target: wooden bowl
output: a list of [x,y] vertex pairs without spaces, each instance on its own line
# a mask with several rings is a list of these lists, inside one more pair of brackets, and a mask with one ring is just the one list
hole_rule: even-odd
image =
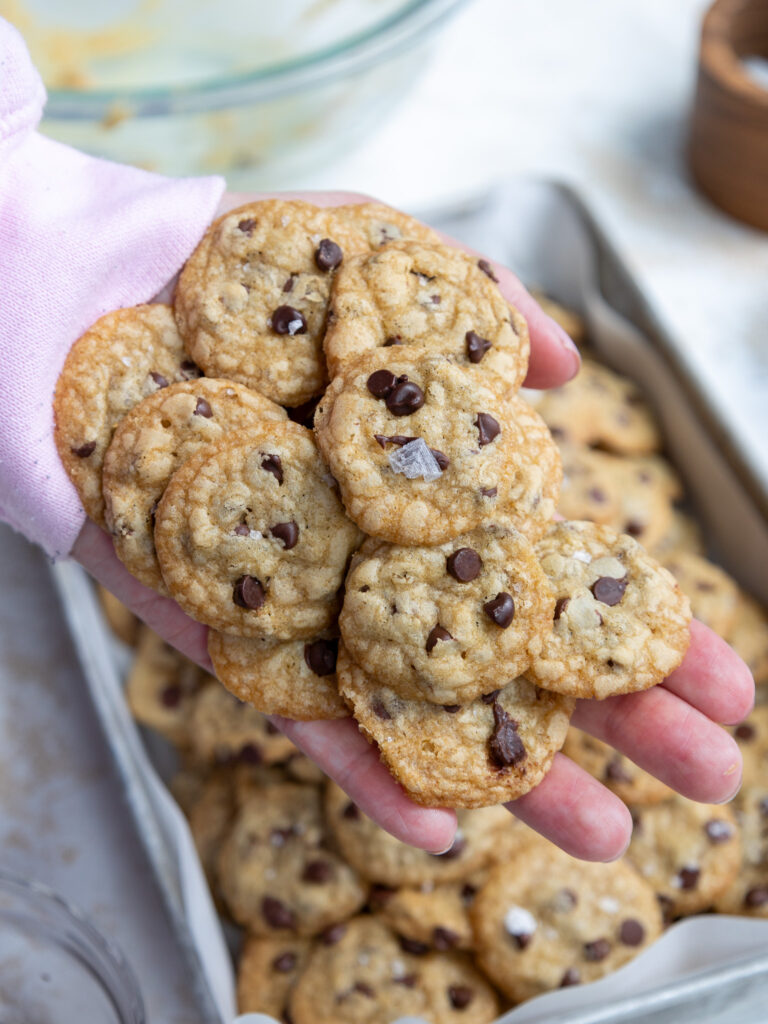
[[688,153],[689,166],[697,185],[714,203],[733,216],[768,232],[768,90],[749,74],[742,61],[749,56],[768,58],[768,0],[716,0],[704,17],[699,59],[697,87],[692,116]]

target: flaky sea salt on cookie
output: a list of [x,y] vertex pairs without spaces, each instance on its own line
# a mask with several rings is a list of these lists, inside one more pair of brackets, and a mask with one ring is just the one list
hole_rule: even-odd
[[339,687],[366,736],[377,743],[382,760],[414,801],[426,806],[487,807],[518,798],[536,786],[548,772],[556,752],[563,746],[574,701],[545,691],[523,678],[514,679],[496,691],[463,705],[440,705],[421,700],[407,701],[356,666],[342,648],[339,660]]
[[568,521],[556,524],[536,546],[537,555],[556,597],[552,630],[526,673],[542,687],[577,697],[602,699],[613,695],[647,689],[663,680],[682,660],[689,644],[690,604],[670,573],[656,562],[632,537],[588,522]]
[[402,546],[368,540],[354,559],[347,577],[340,627],[349,655],[381,685],[386,685],[406,699],[445,704],[464,704],[503,685],[507,680],[524,673],[550,632],[555,600],[531,545],[521,534],[493,526],[466,533],[444,544],[430,547]]
[[211,627],[237,635],[282,640],[313,638],[332,623],[338,606],[337,594],[342,584],[349,556],[361,541],[359,531],[345,515],[332,477],[326,471],[309,430],[291,422],[274,422],[235,435],[201,450],[181,466],[171,479],[156,513],[155,542],[163,577],[171,595],[189,615]]
[[337,375],[369,348],[419,345],[427,351],[445,354],[460,365],[474,365],[489,373],[498,374],[510,389],[518,388],[526,375],[530,342],[525,320],[502,296],[496,283],[478,267],[476,258],[446,245],[406,241],[391,243],[375,253],[351,256],[337,272],[333,285],[328,330],[323,343],[331,376]]

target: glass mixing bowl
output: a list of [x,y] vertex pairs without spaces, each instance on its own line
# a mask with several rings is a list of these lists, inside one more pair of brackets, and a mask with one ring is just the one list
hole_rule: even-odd
[[54,1024],[81,1022],[86,1024],[147,1024],[144,1007],[134,976],[120,952],[97,931],[83,916],[47,887],[0,873],[0,1020],[5,1024]]
[[463,0],[232,0],[225,6],[206,0],[121,0],[109,5],[93,0],[62,5],[52,0],[0,0],[0,14],[6,14],[22,31],[50,92],[43,129],[51,136],[92,153],[169,174],[225,172],[234,187],[280,186],[280,176],[340,155],[358,138],[374,128],[407,91],[423,65],[440,26]]

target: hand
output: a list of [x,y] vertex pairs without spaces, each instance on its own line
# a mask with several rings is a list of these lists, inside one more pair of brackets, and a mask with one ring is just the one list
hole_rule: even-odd
[[[648,691],[597,701],[579,700],[572,722],[627,754],[632,760],[689,798],[705,802],[724,802],[736,794],[741,778],[741,757],[735,740],[717,724],[740,721],[751,709],[754,690],[749,670],[721,639],[700,623],[692,623],[691,646],[682,665],[664,683]],[[366,742],[352,718],[326,722],[295,722],[274,718],[282,730],[348,792],[362,810],[399,839],[434,853],[450,847],[456,826],[454,811],[423,808],[412,803],[379,760],[377,750]],[[507,805],[510,811],[572,855],[591,860],[611,860],[621,855],[630,840],[632,825],[628,810],[616,796],[564,755],[558,754],[548,775],[533,791]],[[71,553],[86,569],[163,638],[209,671],[213,671],[206,649],[207,628],[187,617],[171,599],[161,597],[135,580],[116,557],[110,537],[89,520],[84,527]],[[513,273],[494,264],[501,291],[527,318],[531,337],[531,359],[525,386],[540,388],[560,385],[575,375],[580,364],[577,351],[562,329],[544,314]],[[294,196],[321,205],[337,205],[367,198],[345,193],[301,194]],[[226,196],[219,213],[266,195],[231,195]]]

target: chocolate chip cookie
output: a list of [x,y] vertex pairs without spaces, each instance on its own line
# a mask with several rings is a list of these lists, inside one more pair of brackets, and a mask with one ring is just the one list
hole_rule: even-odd
[[477,895],[470,911],[475,934],[478,962],[490,979],[515,1003],[561,987],[594,981],[617,969],[653,942],[661,933],[661,915],[651,887],[624,862],[592,863],[577,860],[541,839],[524,859],[495,867]]
[[348,1024],[387,1024],[405,1016],[441,1024],[489,1024],[497,1016],[498,1004],[493,989],[468,960],[454,955],[431,954],[416,956],[404,951],[393,932],[380,921],[370,916],[361,916],[346,923],[338,941],[331,944],[316,943],[292,991],[289,1006],[293,1024]]
[[297,749],[265,716],[232,695],[217,681],[208,676],[209,681],[198,694],[191,712],[189,726],[190,752],[196,762],[206,764],[229,764],[241,762],[248,765],[269,765],[282,762]]
[[311,946],[311,940],[291,937],[258,937],[250,935],[246,938],[238,963],[237,972],[237,1003],[239,1013],[260,1013],[282,1020],[286,1011],[291,990],[306,964]]
[[735,617],[724,637],[745,662],[752,673],[756,685],[760,686],[768,683],[768,617],[761,605],[743,591],[738,598]]
[[104,459],[102,480],[105,503],[105,519],[119,557],[137,579],[156,590],[165,591],[154,547],[153,525],[156,508],[171,476],[184,462],[203,447],[230,434],[272,421],[286,421],[285,411],[260,394],[230,381],[203,378],[168,386],[142,401],[119,421]]
[[662,681],[681,662],[689,644],[690,607],[687,599],[670,574],[650,557],[633,538],[605,527],[583,522],[557,523],[535,548],[556,598],[553,627],[526,673],[542,687],[573,696],[603,699],[612,695],[646,689]]
[[349,712],[338,692],[336,681],[336,663],[338,639],[331,633],[308,640],[279,641],[241,638],[211,630],[208,635],[208,651],[217,676],[230,692],[266,714],[275,714],[298,720],[314,720],[347,717]]
[[355,913],[365,902],[366,890],[354,871],[330,846],[322,811],[320,792],[316,787],[285,783],[254,792],[241,806],[229,835],[223,843],[217,866],[222,890],[233,918],[257,936],[313,936]]
[[200,376],[200,371],[186,355],[169,306],[154,304],[121,309],[103,316],[72,346],[58,379],[54,401],[55,439],[60,458],[76,489],[88,517],[105,526],[101,473],[104,456],[118,421],[141,400],[174,382]]
[[554,757],[564,741],[574,703],[569,698],[542,690],[522,677],[464,705],[405,700],[352,663],[341,648],[339,662],[339,684],[342,695],[349,701],[364,735],[377,743],[382,760],[414,801],[426,806],[485,807],[516,799],[537,785],[548,771]]
[[605,743],[571,726],[568,732],[562,751],[590,774],[601,782],[624,802],[639,806],[657,803],[671,796],[673,791],[662,782],[636,765],[628,758]]
[[331,624],[337,609],[337,593],[342,583],[349,555],[359,543],[359,531],[345,515],[332,477],[327,473],[309,431],[293,422],[274,422],[243,431],[202,449],[175,472],[156,511],[155,542],[163,577],[171,595],[189,615],[215,629],[243,636],[280,640],[311,639]]
[[473,937],[468,908],[476,893],[475,886],[464,881],[437,885],[428,882],[422,886],[395,890],[379,887],[372,893],[372,904],[376,915],[404,941],[404,947],[418,955],[433,950],[440,952],[455,950],[469,950],[473,948]]
[[446,704],[466,704],[482,694],[498,689],[506,680],[524,672],[550,632],[555,600],[530,544],[521,534],[490,526],[462,535],[447,543],[430,547],[406,547],[368,539],[354,558],[346,582],[344,603],[339,622],[342,636],[352,659],[381,685],[387,686],[406,699]]
[[685,551],[677,551],[665,560],[664,565],[676,579],[681,589],[690,600],[693,615],[724,638],[736,622],[740,598],[739,587],[728,573],[705,558]]
[[764,775],[761,784],[743,786],[734,802],[734,814],[741,831],[743,856],[741,869],[736,877],[715,902],[717,912],[744,916],[768,918],[768,776]]
[[478,267],[476,257],[445,245],[406,241],[390,243],[375,253],[353,255],[340,267],[333,284],[328,330],[323,343],[331,377],[343,372],[365,351],[375,348],[417,345],[428,352],[445,354],[461,366],[476,366],[500,376],[504,384],[513,390],[520,386],[526,374],[530,346],[527,325],[522,315],[503,298],[496,283]]
[[354,231],[362,234],[369,249],[375,251],[390,243],[409,239],[427,243],[439,243],[442,237],[433,229],[407,214],[377,202],[363,202],[335,207],[334,214]]
[[334,378],[315,413],[315,431],[320,449],[340,487],[342,499],[350,517],[369,535],[404,544],[439,544],[479,524],[498,503],[490,501],[519,462],[519,432],[510,427],[508,408],[485,377],[453,364],[446,356],[427,355],[410,349],[377,349],[360,358],[345,376]]

